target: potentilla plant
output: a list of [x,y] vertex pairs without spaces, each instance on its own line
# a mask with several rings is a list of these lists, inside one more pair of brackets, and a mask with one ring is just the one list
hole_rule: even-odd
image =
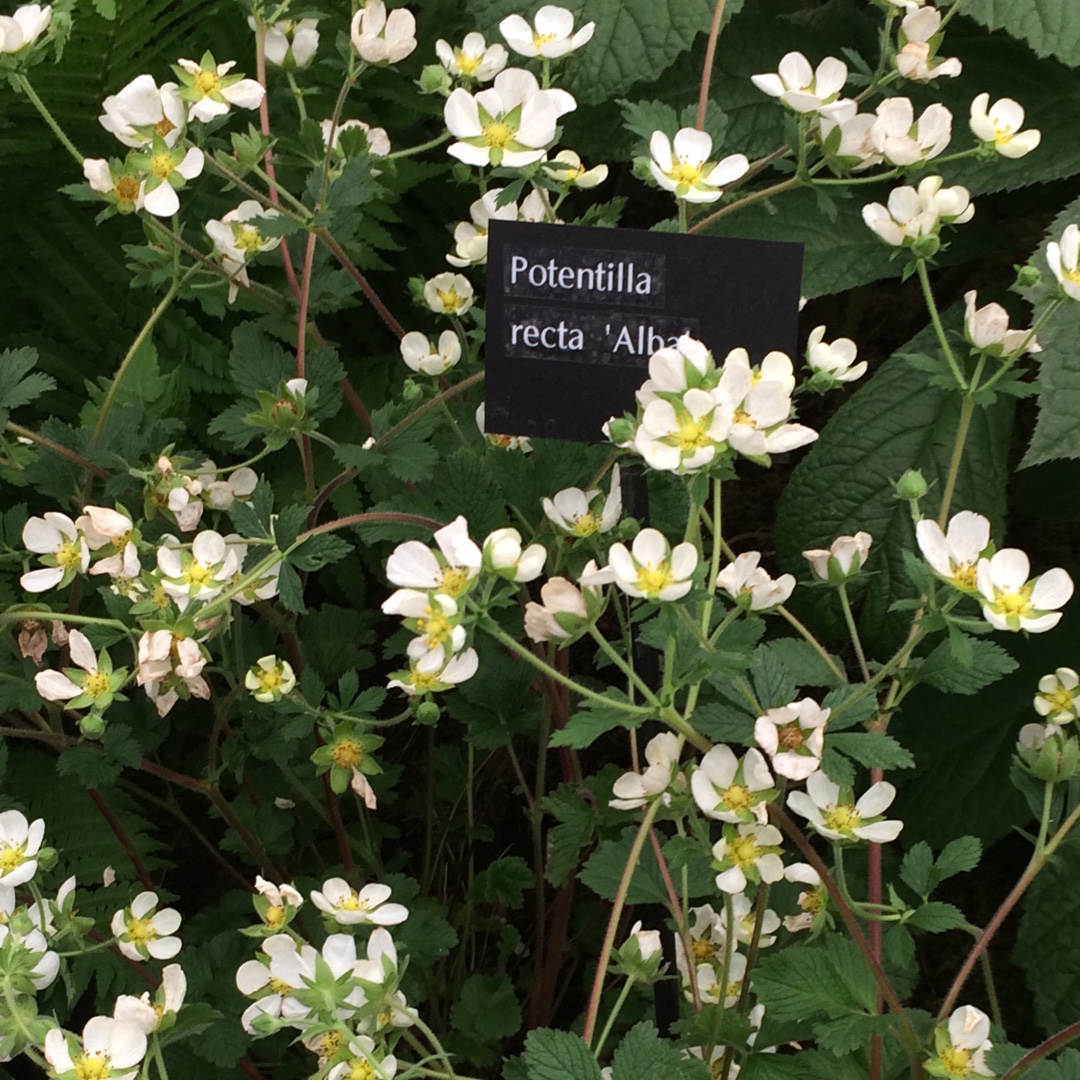
[[[825,51],[811,11],[791,17],[807,43],[785,53],[752,21],[777,12],[749,0],[727,32],[761,42],[729,73],[722,0],[705,20],[683,3],[477,4],[438,16],[375,0],[330,12],[251,2],[231,36],[188,31],[150,71],[107,74],[90,157],[51,98],[43,61],[83,47],[70,2],[0,13],[0,69],[72,159],[65,194],[123,233],[134,285],[155,295],[145,324],[74,414],[56,387],[59,345],[0,352],[0,523],[4,809],[0,810],[0,1053],[63,1080],[237,1075],[345,1080],[692,1080],[1068,1076],[1080,1027],[1067,999],[1036,1008],[1047,1039],[1029,1050],[1014,1044],[988,950],[1006,917],[1027,901],[1022,943],[1046,907],[1042,871],[1053,864],[1056,894],[1075,892],[1080,683],[1067,637],[1073,574],[1002,520],[1011,399],[1038,391],[1025,366],[1037,353],[1045,376],[1032,460],[1076,456],[1076,420],[1053,397],[1069,388],[1080,271],[1080,207],[1063,214],[1016,284],[1035,314],[1016,323],[983,268],[947,309],[936,267],[996,250],[981,225],[987,192],[1035,182],[1024,159],[1046,146],[1019,102],[968,80],[980,68],[948,34],[957,6],[878,0],[856,16],[863,32]],[[481,394],[490,223],[653,224],[662,231],[795,239],[820,216],[804,286],[811,297],[865,283],[831,249],[848,242],[899,282],[879,321],[925,306],[928,328],[886,365],[839,313],[808,322],[803,356],[676,333],[643,357],[636,396],[583,447],[488,430]],[[974,757],[933,727],[933,694],[970,695],[1015,672],[1018,639],[1039,668],[1013,677],[1031,710],[1008,714],[1013,817],[1031,850],[999,907],[938,887],[980,864],[980,828],[934,770]],[[772,522],[754,522],[745,491],[771,492],[792,458],[799,462]],[[675,103],[696,33],[706,34],[697,104]],[[944,995],[919,984],[919,956],[953,979]],[[947,837],[927,828],[924,803],[948,807]],[[248,55],[223,59],[248,21]],[[1023,962],[1035,982],[1058,957]],[[1004,805],[1004,769],[983,782]],[[106,230],[73,250],[116,243]]]

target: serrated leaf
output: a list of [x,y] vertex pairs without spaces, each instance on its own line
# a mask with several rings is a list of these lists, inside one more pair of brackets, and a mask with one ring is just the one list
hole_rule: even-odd
[[553,793],[545,798],[542,803],[543,810],[554,817],[560,823],[548,831],[546,846],[545,877],[551,885],[557,887],[562,885],[577,864],[580,853],[595,833],[597,816],[592,806],[583,799],[578,789],[571,785],[563,784]]
[[973,836],[962,836],[951,841],[943,848],[936,860],[936,867],[943,880],[954,875],[972,870],[978,865],[982,854],[982,845],[978,838]]
[[484,870],[479,872],[474,879],[469,895],[470,900],[477,903],[496,904],[513,909],[520,908],[523,902],[525,890],[533,886],[533,874],[525,860],[519,856],[507,856],[496,860]]
[[38,361],[38,350],[28,347],[0,351],[0,430],[7,422],[12,410],[31,402],[45,392],[55,388],[56,382],[51,376],[32,370]]
[[640,726],[644,719],[644,714],[630,714],[614,703],[628,701],[625,694],[610,688],[604,695],[613,701],[611,707],[587,698],[580,707],[572,714],[565,728],[554,733],[551,739],[552,746],[568,746],[580,749],[590,746],[601,735],[618,728],[632,729]]
[[580,1037],[572,1033],[540,1028],[532,1030],[526,1039],[525,1060],[529,1080],[601,1080],[600,1068],[589,1049]]
[[1072,67],[1080,66],[1080,9],[1069,0],[1042,0],[1018,5],[1008,0],[971,0],[965,4],[964,13],[992,30],[1004,29],[1011,35],[1024,41],[1041,57],[1053,56]]
[[929,894],[934,886],[934,859],[931,847],[924,841],[920,841],[911,847],[905,854],[901,864],[900,873],[901,880],[914,892],[921,897]]
[[273,532],[276,548],[283,552],[293,544],[300,530],[306,522],[309,512],[309,507],[294,504],[282,508],[273,520]]
[[820,1022],[814,1025],[814,1035],[822,1049],[839,1056],[850,1054],[864,1046],[872,1036],[885,1034],[893,1022],[892,1017],[887,1015],[870,1015],[862,1013],[854,1013],[827,1021]]
[[973,694],[1016,670],[1018,662],[1000,646],[991,641],[959,635],[965,638],[968,651],[967,663],[962,665],[954,650],[952,637],[935,648],[924,661],[919,670],[920,679],[942,692],[966,695]]
[[[620,839],[603,842],[585,865],[579,875],[581,881],[605,900],[613,900],[628,859],[636,828],[625,828]],[[631,904],[650,903],[666,903],[668,895],[651,845],[646,845],[642,852],[628,891],[626,902]],[[702,854],[698,861],[688,867],[688,895],[692,899],[715,894],[715,875],[706,856]],[[666,861],[671,861],[668,855],[669,848],[666,843],[663,847]],[[685,851],[677,851],[681,857]]]
[[302,614],[307,610],[303,602],[303,587],[298,574],[292,565],[286,562],[281,564],[278,580],[279,598],[282,605],[287,611]]
[[827,743],[841,753],[868,768],[882,768],[888,770],[900,768],[910,768],[914,766],[914,760],[910,752],[888,734],[881,732],[868,731],[859,733],[851,732],[827,735]]
[[804,1020],[819,1016],[833,1018],[856,1013],[874,1013],[876,984],[865,959],[852,942],[835,936],[829,936],[812,945],[789,947],[784,952],[761,959],[754,977],[755,990],[766,1007],[766,1014],[774,1020]]
[[455,1033],[486,1043],[498,1042],[515,1034],[520,1028],[522,1020],[521,1009],[512,983],[507,975],[489,976],[472,974],[462,984],[459,997],[451,1009],[451,1020]]
[[967,920],[962,911],[953,904],[936,901],[931,901],[918,908],[908,920],[908,925],[914,926],[932,933],[937,933],[960,928],[966,925]]
[[309,537],[289,558],[290,563],[302,571],[311,572],[340,561],[354,550],[353,545],[339,537],[328,533]]
[[645,1020],[635,1025],[625,1036],[615,1051],[612,1061],[611,1080],[642,1080],[647,1077],[663,1078],[667,1080],[677,1080],[686,1075],[689,1066],[696,1064],[700,1067],[703,1063],[692,1063],[682,1056],[674,1044],[659,1037],[656,1027],[651,1021]]
[[790,703],[795,699],[797,687],[796,682],[782,660],[780,652],[766,647],[757,650],[751,670],[751,677],[757,701],[763,709],[781,707]]
[[[839,682],[835,673],[816,649],[807,641],[795,638],[782,638],[767,643],[765,649],[776,655],[799,688],[806,686],[834,688]],[[838,658],[833,656],[834,663],[843,670]]]

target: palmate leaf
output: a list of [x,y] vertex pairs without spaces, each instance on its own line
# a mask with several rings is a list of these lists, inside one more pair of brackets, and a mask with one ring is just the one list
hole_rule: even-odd
[[31,402],[43,393],[55,388],[55,380],[46,374],[32,370],[38,361],[37,351],[31,347],[0,351],[0,430],[7,422],[12,410]]

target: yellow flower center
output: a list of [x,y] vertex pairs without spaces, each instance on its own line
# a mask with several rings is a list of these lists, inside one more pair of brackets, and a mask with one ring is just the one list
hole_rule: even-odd
[[800,909],[815,916],[825,908],[825,896],[823,888],[819,887],[800,894],[798,902]]
[[683,453],[688,453],[705,448],[710,444],[711,440],[708,434],[709,424],[705,418],[693,420],[688,413],[683,413],[679,418],[680,427],[675,436],[675,444]]
[[997,120],[993,121],[994,135],[994,141],[996,146],[1000,146],[1005,145],[1012,141],[1014,134],[1012,126]]
[[25,862],[25,844],[21,844],[16,846],[6,846],[0,850],[0,873],[7,874]]
[[1069,270],[1065,270],[1063,275],[1065,279],[1075,284],[1080,284],[1080,265]]
[[970,1061],[972,1054],[970,1050],[949,1046],[940,1055],[940,1059],[945,1068],[947,1076],[966,1076],[971,1074],[972,1070]]
[[448,566],[443,571],[437,587],[438,591],[451,597],[456,597],[464,591],[470,580],[469,571],[466,567]]
[[1042,695],[1054,712],[1062,712],[1071,713],[1075,711],[1075,704],[1072,692],[1063,686],[1059,685],[1057,689],[1051,693]]
[[138,198],[139,190],[139,181],[132,177],[128,176],[122,176],[115,182],[113,193],[118,202],[134,204]]
[[202,586],[211,581],[213,576],[211,568],[197,562],[193,562],[186,572],[186,582],[192,585]]
[[726,850],[727,857],[737,866],[743,869],[750,867],[759,856],[759,850],[756,840],[753,836],[739,836],[728,844]]
[[637,588],[642,592],[648,594],[657,594],[673,583],[675,579],[669,567],[665,565],[654,567],[648,565],[639,568],[637,578]]
[[150,595],[151,604],[160,609],[166,609],[170,604],[170,597],[165,591],[163,585],[159,582],[154,588]]
[[357,768],[364,758],[364,750],[358,743],[352,740],[347,739],[336,743],[332,752],[332,760],[334,765],[341,768],[350,769]]
[[336,905],[339,910],[348,911],[367,911],[370,905],[367,900],[361,900],[355,891],[351,891],[350,894]]
[[958,586],[965,589],[975,589],[977,581],[977,573],[975,565],[971,563],[964,563],[953,566],[952,581]]
[[155,133],[164,138],[173,131],[176,127],[168,117],[163,117],[160,121],[155,124],[153,129]]
[[455,52],[455,63],[462,75],[473,75],[481,63],[482,57],[466,53],[460,50]]
[[158,934],[151,924],[151,920],[132,917],[127,923],[126,930],[126,936],[134,945],[145,945],[157,938]]
[[677,184],[684,184],[691,188],[701,182],[705,175],[702,167],[678,161],[673,167],[669,175]]
[[533,35],[533,44],[535,48],[539,49],[544,45],[552,41],[556,40],[557,35],[552,33],[542,34],[538,34],[534,32]]
[[164,180],[175,170],[175,163],[171,153],[164,152],[153,155],[151,162],[150,172],[154,176]]
[[742,409],[737,409],[733,418],[733,423],[745,425],[756,429],[756,421],[751,417],[749,413]]
[[194,76],[193,85],[193,89],[202,96],[210,96],[220,91],[221,83],[217,73],[213,71],[202,70]]
[[100,671],[89,674],[84,687],[84,692],[88,695],[95,699],[107,693],[110,688],[110,677],[106,674]]
[[286,912],[282,906],[271,906],[267,911],[264,917],[265,924],[269,927],[275,929],[283,925],[286,918]]
[[698,939],[693,941],[691,949],[695,962],[700,963],[708,962],[712,960],[715,954],[715,950],[713,944],[708,939]]
[[438,682],[438,673],[422,673],[414,669],[411,673],[411,684],[418,692],[424,692],[432,690]]
[[778,745],[785,750],[796,750],[803,747],[805,740],[805,735],[803,730],[797,722],[792,722],[777,728]]
[[739,784],[733,784],[721,793],[721,800],[731,811],[740,811],[749,809],[752,804],[752,794],[746,786]]
[[436,290],[437,296],[445,312],[450,313],[455,312],[465,304],[464,300],[452,287],[446,291]]
[[491,148],[504,149],[513,141],[514,133],[508,125],[500,121],[496,121],[486,126],[483,130],[483,137],[485,145]]
[[234,227],[234,242],[240,250],[248,252],[259,250],[263,242],[261,234],[257,228],[245,224]]
[[435,611],[429,606],[426,610],[427,617],[417,621],[417,625],[420,632],[427,640],[432,648],[442,644],[451,633],[452,626],[449,620],[442,611]]
[[77,1080],[104,1080],[111,1074],[111,1064],[109,1056],[105,1054],[90,1054],[82,1053],[74,1060],[74,1073]]
[[836,832],[847,832],[853,830],[861,825],[861,816],[853,804],[835,805],[829,804],[822,813],[823,822],[826,827]]
[[387,1007],[378,1014],[376,1018],[377,1026],[380,1028],[388,1026],[392,1024],[394,1015],[392,1008]]
[[999,593],[996,597],[992,607],[1000,614],[1006,618],[1013,616],[1021,616],[1033,610],[1030,599],[1032,590],[1030,586],[1023,586],[1019,591],[1010,593]]
[[371,1065],[361,1059],[352,1059],[350,1063],[350,1072],[347,1080],[375,1080],[377,1075]]
[[291,993],[292,988],[285,980],[275,977],[271,977],[268,982],[268,988],[275,994],[285,996]]
[[328,1032],[322,1036],[318,1044],[318,1052],[321,1057],[330,1058],[336,1055],[340,1047],[342,1037],[339,1032]]
[[68,541],[63,543],[55,553],[57,565],[66,572],[78,569],[81,564],[82,556],[80,547],[72,542]]
[[598,517],[591,512],[589,512],[578,517],[572,519],[571,533],[579,537],[586,537],[592,535],[598,531],[601,523]]
[[279,665],[275,665],[274,667],[267,670],[260,670],[256,677],[261,691],[274,693],[279,690],[283,682],[283,673]]

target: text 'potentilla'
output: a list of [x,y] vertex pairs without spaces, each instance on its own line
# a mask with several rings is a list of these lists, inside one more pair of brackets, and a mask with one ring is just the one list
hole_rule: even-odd
[[653,293],[653,279],[649,273],[636,269],[634,261],[599,261],[593,266],[558,265],[553,257],[547,262],[532,262],[525,256],[513,255],[510,265],[510,285],[527,284],[536,288],[553,288],[583,292],[625,294],[645,296]]

